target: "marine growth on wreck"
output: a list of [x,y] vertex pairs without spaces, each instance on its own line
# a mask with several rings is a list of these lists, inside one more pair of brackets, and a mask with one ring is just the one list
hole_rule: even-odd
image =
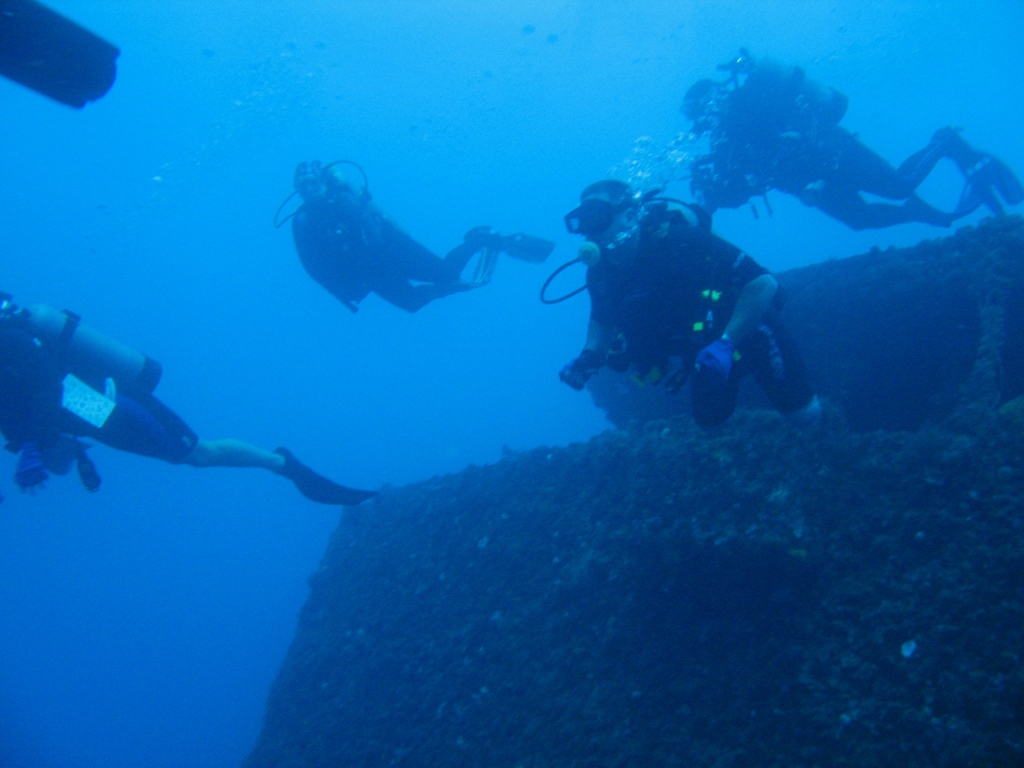
[[[602,375],[593,394],[619,427],[581,445],[532,451],[415,485],[388,489],[374,505],[344,517],[316,574],[290,651],[271,693],[264,728],[245,768],[384,765],[549,767],[592,766],[1013,766],[1024,762],[1024,673],[1021,666],[1024,468],[1024,224],[1005,217],[911,249],[876,252],[784,273],[787,319],[803,348],[827,406],[820,426],[802,431],[752,400],[725,427],[709,433],[698,430],[685,413],[686,401]],[[894,371],[887,354],[909,358],[910,370]],[[877,338],[887,339],[888,351],[869,356]]]

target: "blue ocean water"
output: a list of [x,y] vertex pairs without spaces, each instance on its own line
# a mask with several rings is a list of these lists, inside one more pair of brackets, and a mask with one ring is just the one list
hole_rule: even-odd
[[[546,308],[535,297],[542,281],[577,245],[560,224],[582,187],[624,163],[641,137],[664,146],[686,127],[678,108],[684,90],[742,47],[798,64],[851,98],[844,124],[894,164],[924,144],[938,126],[961,125],[970,141],[1024,170],[1021,37],[1024,7],[1012,0],[706,2],[379,0],[206,3],[56,0],[50,5],[121,47],[118,82],[107,96],[78,113],[2,80],[0,187],[1,286],[22,302],[73,308],[89,323],[161,360],[166,371],[157,393],[204,437],[238,437],[268,448],[285,444],[310,465],[357,488],[404,483],[500,459],[503,451],[584,440],[607,426],[588,398],[558,383],[556,372],[581,346],[589,307],[585,298]],[[298,607],[339,514],[308,502],[283,480],[257,471],[176,467],[98,447],[92,453],[106,484],[90,496],[72,478],[55,479],[36,497],[13,494],[11,458],[0,465],[0,761],[2,768],[212,767],[237,765],[258,733],[265,695],[289,643]],[[476,223],[548,237],[559,244],[549,266],[502,261],[491,286],[445,299],[411,316],[371,296],[353,316],[306,276],[295,257],[289,231],[271,226],[299,160],[345,157],[365,166],[376,202],[425,244],[442,254]],[[943,234],[924,225],[858,233],[777,194],[772,217],[753,218],[748,208],[716,214],[716,229],[775,270]],[[951,208],[961,185],[956,171],[941,166],[921,191],[940,207]]]

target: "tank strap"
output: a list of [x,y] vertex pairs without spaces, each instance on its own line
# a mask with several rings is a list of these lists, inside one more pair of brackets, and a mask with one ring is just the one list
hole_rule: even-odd
[[56,340],[56,344],[62,349],[66,349],[74,335],[81,320],[81,316],[64,308],[61,313],[65,316],[65,321],[59,335]]
[[159,382],[162,375],[162,367],[160,363],[148,356],[144,356],[144,362],[143,367],[136,380],[135,386],[147,394],[151,394]]
[[65,320],[60,332],[53,341],[52,352],[60,369],[66,373],[70,372],[70,344],[81,321],[81,316],[66,309],[62,310]]

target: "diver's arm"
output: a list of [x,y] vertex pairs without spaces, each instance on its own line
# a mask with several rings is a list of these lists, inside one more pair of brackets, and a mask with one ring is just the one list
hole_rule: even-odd
[[775,278],[770,274],[762,274],[749,282],[743,288],[738,298],[731,317],[723,333],[734,345],[738,345],[746,336],[759,325],[765,313],[769,309],[778,289],[778,284]]
[[610,349],[615,337],[615,333],[613,329],[598,322],[592,316],[588,323],[587,337],[582,351],[585,353],[595,353],[599,355],[603,358]]
[[587,338],[584,347],[576,358],[562,368],[559,374],[559,378],[573,389],[582,390],[590,378],[597,373],[604,364],[614,336],[611,329],[597,322],[591,317],[588,326]]
[[25,442],[34,442],[44,445],[56,438],[62,399],[62,373],[47,348],[37,343],[32,334],[25,329],[0,327],[0,358],[3,362],[0,372],[0,430],[12,449],[16,450]]

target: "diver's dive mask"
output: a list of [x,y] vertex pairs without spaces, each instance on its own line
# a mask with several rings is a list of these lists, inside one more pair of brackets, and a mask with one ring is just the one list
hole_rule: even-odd
[[609,228],[617,214],[632,205],[632,200],[625,200],[615,204],[603,198],[591,197],[583,200],[578,207],[566,214],[564,218],[567,230],[572,234],[577,234],[589,237],[595,236],[604,232]]
[[321,195],[325,187],[323,167],[319,161],[300,162],[296,168],[294,178],[294,190],[305,200],[316,195],[319,191]]
[[[370,192],[367,174],[359,164],[349,160],[338,160],[324,165],[318,160],[300,162],[296,167],[293,184],[293,192],[282,202],[274,216],[274,227],[279,227],[292,218],[297,211],[282,217],[283,210],[295,196],[299,195],[304,203],[315,201],[332,203],[343,197],[345,191],[350,192],[356,204],[352,206],[354,213],[359,213],[366,208],[372,197]],[[339,171],[344,165],[355,170],[361,178],[361,188],[357,187],[358,182],[353,182]]]

